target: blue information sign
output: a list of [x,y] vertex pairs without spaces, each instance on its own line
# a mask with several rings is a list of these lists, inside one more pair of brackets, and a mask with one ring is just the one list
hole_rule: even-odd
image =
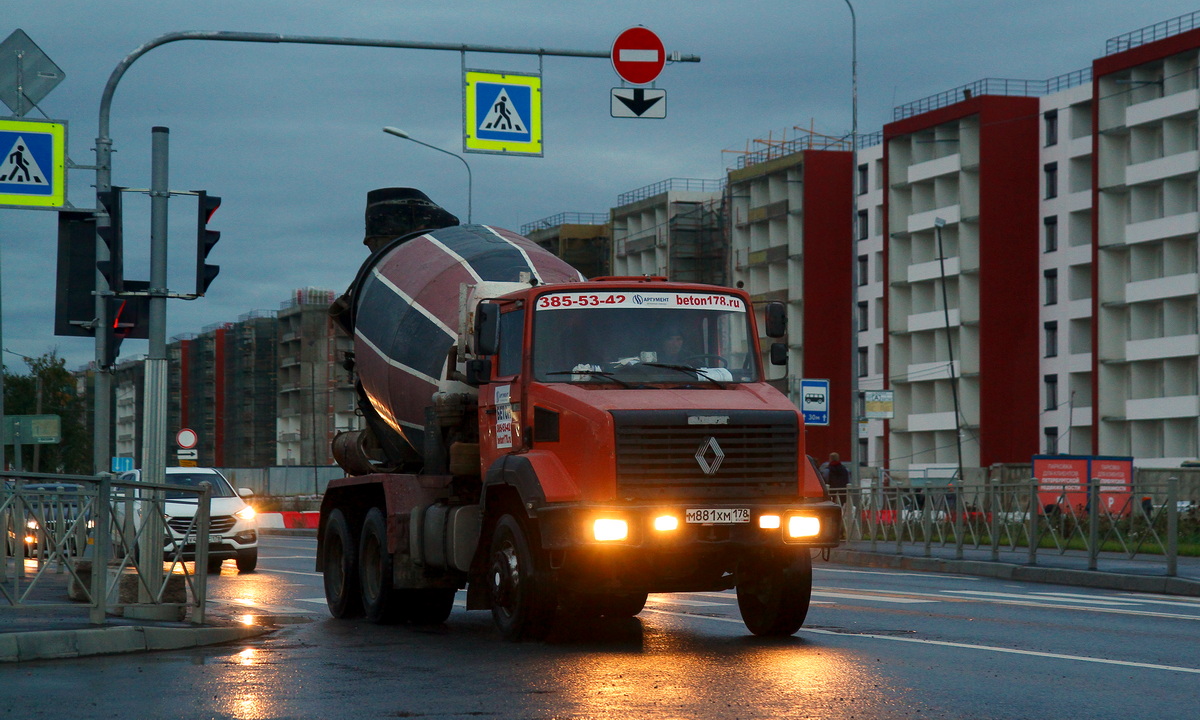
[[829,426],[829,379],[801,379],[801,407],[806,425]]

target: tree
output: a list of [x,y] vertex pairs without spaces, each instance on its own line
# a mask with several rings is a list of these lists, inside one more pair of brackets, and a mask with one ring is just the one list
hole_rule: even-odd
[[[74,377],[65,369],[65,360],[57,356],[57,350],[53,349],[38,358],[23,357],[29,372],[26,376],[12,374],[10,368],[4,366],[4,415],[58,415],[61,420],[61,442],[53,445],[23,446],[22,466],[30,471],[90,475],[92,471],[92,439],[86,423],[86,398],[77,393]],[[8,460],[10,466],[16,466],[10,446]]]

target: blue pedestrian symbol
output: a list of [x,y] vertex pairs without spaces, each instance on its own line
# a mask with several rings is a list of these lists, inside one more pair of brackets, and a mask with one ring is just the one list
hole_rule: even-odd
[[520,142],[529,142],[531,138],[529,117],[531,104],[531,88],[525,85],[507,85],[481,82],[476,85],[476,134],[478,138],[485,140]]

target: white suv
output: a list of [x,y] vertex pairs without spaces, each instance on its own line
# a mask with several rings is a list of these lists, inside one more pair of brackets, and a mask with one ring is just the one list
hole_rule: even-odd
[[[234,558],[239,572],[251,572],[256,568],[258,556],[258,530],[255,510],[243,500],[254,494],[249,488],[234,489],[225,477],[216,469],[188,467],[166,467],[166,484],[193,487],[199,487],[201,482],[208,482],[211,487],[210,495],[209,572],[218,572],[224,560]],[[164,553],[173,554],[187,532],[196,512],[195,496],[179,492],[166,492],[165,523],[172,538],[164,547]],[[121,474],[118,478],[119,482],[139,482],[140,470],[133,470]],[[195,547],[191,544],[183,546],[184,559],[193,559]]]

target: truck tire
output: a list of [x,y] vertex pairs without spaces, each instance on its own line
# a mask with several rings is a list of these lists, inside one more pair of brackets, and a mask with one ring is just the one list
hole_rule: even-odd
[[488,574],[489,597],[494,621],[502,636],[510,641],[543,639],[551,629],[557,604],[556,598],[540,548],[530,543],[526,530],[518,519],[511,515],[503,515],[496,524],[490,546]]
[[738,565],[736,590],[739,608],[745,625],[753,634],[761,636],[788,636],[800,629],[807,614],[812,591],[812,568],[810,555],[805,551],[791,559],[756,557],[744,560]]
[[328,607],[332,616],[338,619],[360,617],[363,611],[359,587],[357,543],[350,531],[348,522],[340,509],[335,509],[329,514],[323,536],[324,558],[322,569],[325,593]]
[[359,583],[362,607],[366,619],[378,624],[391,624],[403,620],[408,599],[403,592],[395,590],[392,585],[393,564],[391,556],[387,549],[387,538],[386,521],[383,511],[377,507],[372,507],[365,517],[360,538],[358,556]]

